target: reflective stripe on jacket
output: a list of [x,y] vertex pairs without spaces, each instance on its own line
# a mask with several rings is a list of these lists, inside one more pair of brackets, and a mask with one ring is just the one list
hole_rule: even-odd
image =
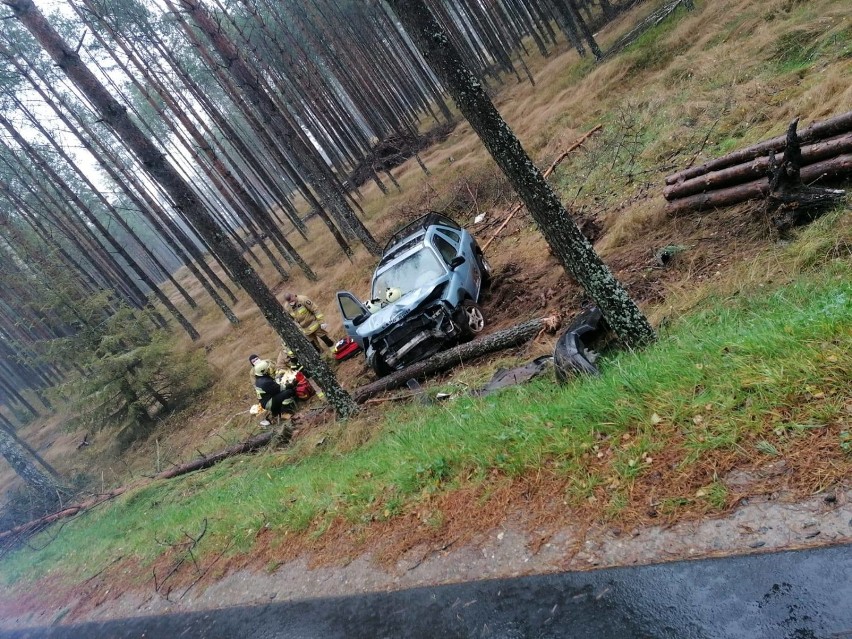
[[310,335],[318,330],[323,319],[323,315],[317,311],[312,301],[304,296],[298,295],[295,302],[286,304],[288,312],[292,318],[300,328],[303,334]]

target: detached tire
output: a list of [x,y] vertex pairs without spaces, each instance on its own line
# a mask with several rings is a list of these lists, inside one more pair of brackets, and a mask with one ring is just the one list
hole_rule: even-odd
[[485,318],[481,308],[478,304],[469,299],[462,302],[460,313],[459,321],[464,339],[471,339],[483,331],[486,324]]
[[554,367],[556,378],[560,383],[565,384],[572,378],[579,374],[597,376],[601,374],[594,361],[598,355],[587,348],[576,331],[568,329],[564,332],[557,341],[554,352]]

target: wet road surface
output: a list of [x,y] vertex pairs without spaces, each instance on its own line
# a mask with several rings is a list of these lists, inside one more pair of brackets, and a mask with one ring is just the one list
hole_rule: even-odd
[[515,638],[627,639],[642,638],[852,639],[852,546],[837,547],[738,557],[477,582],[348,597],[315,599],[178,614],[0,633],[5,638],[119,639],[158,638],[250,639]]

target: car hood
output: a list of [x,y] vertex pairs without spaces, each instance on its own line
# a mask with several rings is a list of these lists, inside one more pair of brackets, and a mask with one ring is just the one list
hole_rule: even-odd
[[402,320],[419,307],[437,289],[444,286],[449,279],[449,275],[444,275],[427,286],[418,288],[408,292],[396,302],[388,305],[372,315],[355,329],[361,337],[368,337],[375,334],[393,324]]

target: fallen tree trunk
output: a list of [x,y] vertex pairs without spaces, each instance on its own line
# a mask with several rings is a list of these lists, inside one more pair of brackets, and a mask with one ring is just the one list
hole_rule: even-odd
[[616,40],[604,54],[602,58],[609,58],[615,55],[628,46],[648,30],[659,25],[682,4],[690,11],[694,8],[692,0],[675,0],[670,4],[664,6],[648,16],[634,28]]
[[61,510],[30,521],[8,530],[0,532],[0,541],[14,537],[33,534],[41,530],[50,524],[56,521],[70,517],[94,507],[104,502],[119,496],[128,490],[132,486],[122,486],[111,491],[97,496],[75,505],[69,506]]
[[[119,487],[107,493],[102,494],[80,503],[31,521],[11,529],[0,532],[0,541],[14,537],[34,534],[52,523],[78,514],[123,494],[129,489],[142,486],[141,481],[130,485]],[[257,450],[269,444],[278,433],[270,430],[246,441],[229,447],[211,455],[204,456],[161,472],[154,476],[153,479],[169,479],[198,470],[207,468],[229,457]]]
[[[718,158],[696,167],[689,168],[668,176],[665,181],[667,185],[691,179],[709,172],[748,162],[758,157],[766,155],[771,151],[776,152],[783,150],[786,145],[786,134],[784,134]],[[830,137],[845,133],[852,132],[852,111],[815,123],[798,133],[799,143],[810,143]]]
[[[675,215],[732,205],[749,200],[765,197],[771,192],[769,177],[765,177],[754,181],[728,188],[695,195],[669,202],[666,207],[668,214]],[[800,172],[801,180],[806,185],[820,180],[852,175],[852,154],[845,154],[834,158],[802,167]]]
[[362,403],[379,393],[405,385],[407,381],[450,369],[469,360],[523,343],[531,339],[544,330],[555,330],[557,325],[556,317],[547,317],[532,320],[441,352],[422,362],[417,363],[354,390],[351,395],[356,403]]
[[191,472],[207,468],[225,459],[236,455],[254,451],[268,445],[277,434],[277,432],[269,431],[210,455],[197,458],[189,462],[175,466],[156,475],[155,479],[168,479]]
[[[754,159],[747,163],[712,172],[668,186],[663,190],[664,197],[670,201],[687,197],[705,191],[715,190],[722,187],[744,183],[768,175],[770,167],[769,155]],[[852,133],[848,133],[817,143],[802,147],[802,161],[804,166],[852,152]]]

